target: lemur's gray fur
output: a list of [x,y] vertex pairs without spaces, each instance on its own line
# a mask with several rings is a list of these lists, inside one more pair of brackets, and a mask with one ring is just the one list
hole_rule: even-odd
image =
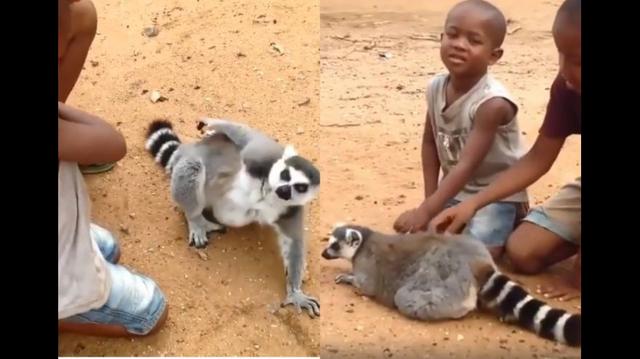
[[304,206],[315,198],[319,189],[320,173],[312,163],[296,153],[292,146],[283,147],[274,140],[254,129],[242,124],[220,119],[202,119],[198,125],[198,129],[207,133],[198,143],[182,144],[168,121],[160,120],[154,121],[149,128],[146,146],[157,162],[171,174],[171,193],[174,200],[183,210],[189,226],[189,244],[201,248],[208,244],[208,232],[223,231],[228,227],[241,227],[255,222],[272,227],[277,235],[287,279],[287,296],[282,305],[293,304],[297,310],[306,309],[311,317],[319,316],[319,304],[316,298],[305,295],[301,288],[305,261]]
[[573,315],[561,309],[555,309],[532,297],[520,286],[499,272],[489,252],[483,243],[467,235],[445,235],[423,232],[419,233],[386,235],[362,226],[350,225],[339,225],[334,228],[327,247],[321,254],[326,259],[344,258],[352,262],[352,272],[338,275],[335,282],[353,285],[363,294],[374,298],[385,305],[396,308],[406,316],[422,320],[435,320],[461,318],[480,305],[497,312],[502,319],[515,322],[541,336],[574,346],[580,346],[581,315]]

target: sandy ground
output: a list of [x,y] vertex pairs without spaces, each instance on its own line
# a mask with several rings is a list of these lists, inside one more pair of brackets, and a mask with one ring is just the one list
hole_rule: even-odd
[[[321,225],[327,229],[336,221],[348,220],[389,231],[396,216],[406,209],[419,204],[423,192],[420,157],[420,144],[426,108],[424,89],[429,78],[444,69],[440,61],[438,39],[446,13],[455,1],[365,0],[346,2],[338,0],[322,0],[321,5],[321,111],[321,168],[326,179],[321,200]],[[580,351],[540,339],[534,335],[504,324],[489,315],[473,314],[463,320],[440,323],[426,323],[408,320],[397,313],[356,295],[349,287],[333,285],[334,276],[349,267],[345,263],[324,262],[321,276],[323,315],[321,334],[321,357],[326,358],[359,357],[386,358],[578,358]],[[490,71],[508,86],[520,102],[520,124],[528,145],[532,143],[543,118],[549,87],[557,71],[557,57],[550,30],[559,1],[504,0],[495,2],[511,21],[503,59]],[[532,204],[539,203],[580,172],[580,137],[570,138],[551,172],[531,188]],[[528,278],[518,277],[531,290],[563,273],[562,265],[553,274]],[[578,312],[579,299],[567,303],[551,302],[563,308]],[[380,58],[380,53],[390,54],[390,58]]]
[[[86,177],[92,200],[95,221],[119,234],[123,250],[122,264],[155,278],[168,296],[170,312],[166,327],[153,337],[136,339],[95,338],[64,334],[58,339],[60,356],[262,356],[281,355],[337,357],[410,358],[579,358],[579,351],[546,341],[483,314],[474,314],[464,320],[441,323],[417,323],[332,283],[335,275],[348,267],[344,263],[323,261],[320,257],[324,236],[334,222],[347,220],[389,230],[396,215],[419,202],[422,190],[419,148],[425,110],[424,87],[429,77],[442,70],[436,40],[451,1],[372,0],[338,1],[282,0],[266,2],[174,0],[138,1],[94,0],[100,17],[97,35],[83,73],[68,102],[104,117],[124,133],[129,147],[128,156],[110,173]],[[256,227],[230,231],[199,253],[186,245],[186,225],[169,198],[167,179],[143,149],[144,133],[152,118],[169,117],[185,141],[197,139],[196,120],[202,116],[222,116],[243,121],[296,146],[300,152],[318,161],[324,179],[320,199],[311,206],[307,224],[309,273],[304,290],[321,298],[322,317],[317,321],[278,307],[284,296],[284,274],[275,241],[269,232]],[[530,145],[542,120],[549,87],[556,70],[556,55],[549,29],[559,1],[550,2],[505,0],[496,2],[513,21],[505,46],[506,54],[493,71],[521,101],[520,123]],[[552,171],[530,189],[534,203],[540,202],[580,172],[580,137],[570,139]],[[521,279],[530,289],[564,271],[556,267],[554,274]],[[151,104],[149,92],[158,90],[169,100]],[[156,24],[161,32],[155,37],[142,36],[143,29]],[[580,301],[553,304],[575,311]],[[284,55],[275,54],[270,45],[274,41],[284,49]],[[391,53],[390,59],[381,59],[379,52]]]
[[[156,336],[138,339],[110,339],[63,335],[59,338],[59,354],[63,356],[275,356],[280,355],[315,356],[319,354],[319,321],[286,309],[277,310],[284,297],[284,272],[275,242],[269,232],[253,228],[230,231],[203,250],[206,260],[186,244],[186,227],[181,213],[176,211],[170,199],[167,179],[144,150],[144,134],[150,121],[160,116],[171,119],[184,140],[197,139],[196,122],[201,115],[226,117],[245,122],[298,147],[300,153],[317,160],[319,102],[319,12],[317,3],[304,0],[283,0],[266,2],[174,0],[136,1],[94,0],[99,16],[98,32],[80,79],[68,102],[102,116],[122,131],[128,143],[128,154],[111,173],[86,177],[93,203],[93,214],[96,222],[116,232],[120,237],[123,249],[122,263],[155,279],[166,294],[170,308],[167,324]],[[310,238],[318,238],[317,207],[312,206],[308,224]],[[303,286],[310,295],[320,296],[318,276],[312,278]],[[160,34],[150,38],[142,35],[142,30],[156,23]],[[148,99],[154,89],[169,99],[155,104]],[[309,269],[318,273],[319,256],[310,255]],[[320,253],[321,243],[312,240],[308,252]],[[275,54],[270,45],[274,41],[284,50],[284,55]]]

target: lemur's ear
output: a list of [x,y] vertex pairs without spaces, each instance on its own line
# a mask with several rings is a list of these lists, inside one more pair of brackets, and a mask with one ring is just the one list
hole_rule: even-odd
[[347,229],[346,232],[346,237],[347,243],[351,246],[358,246],[362,240],[362,235],[359,231],[352,229]]
[[287,159],[297,155],[297,152],[293,146],[294,145],[287,145],[284,150],[283,157],[285,159]]

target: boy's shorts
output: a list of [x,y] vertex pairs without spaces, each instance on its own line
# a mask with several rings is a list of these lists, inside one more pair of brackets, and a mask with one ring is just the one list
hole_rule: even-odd
[[117,241],[109,231],[92,223],[90,230],[92,239],[96,242],[103,256],[107,261],[107,270],[111,277],[112,285],[108,300],[103,307],[69,317],[62,320],[77,323],[88,323],[118,325],[124,326],[129,333],[137,335],[146,335],[155,327],[165,310],[166,304],[165,296],[153,280],[139,274],[135,273],[120,265],[114,264],[113,260],[117,258],[120,250]]
[[[464,231],[466,233],[480,240],[489,248],[504,246],[508,238],[513,231],[516,225],[525,215],[527,211],[527,203],[509,202],[494,202],[478,210],[469,222]],[[453,199],[447,202],[446,208],[457,205],[460,201]]]
[[535,208],[526,216],[524,220],[544,228],[556,234],[565,240],[577,245],[581,245],[581,177],[578,177],[576,180],[563,186],[558,193],[547,201],[541,206]]

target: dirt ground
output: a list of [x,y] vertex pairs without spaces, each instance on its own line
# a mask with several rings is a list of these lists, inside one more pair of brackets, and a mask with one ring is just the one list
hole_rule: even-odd
[[[321,93],[320,126],[321,166],[325,180],[321,200],[321,226],[328,229],[334,222],[347,220],[390,231],[394,219],[403,211],[419,204],[423,193],[420,156],[420,144],[426,108],[424,90],[429,78],[444,69],[439,57],[439,36],[447,10],[457,1],[367,0],[349,1],[321,0]],[[430,324],[408,320],[397,313],[356,295],[350,288],[333,284],[334,275],[349,268],[345,263],[323,262],[321,276],[323,315],[321,334],[321,357],[326,358],[358,357],[389,358],[572,358],[580,357],[580,351],[540,339],[532,334],[504,324],[489,315],[475,314],[462,320]],[[490,71],[503,82],[520,101],[519,121],[527,144],[532,144],[543,118],[549,87],[557,71],[557,55],[550,32],[553,18],[560,1],[504,0],[495,2],[511,20],[503,59]],[[569,138],[560,157],[549,174],[532,186],[530,193],[533,205],[547,198],[564,183],[573,179],[580,173],[580,137]],[[559,278],[566,266],[558,266],[551,274],[529,278],[517,276],[529,289]],[[555,305],[577,312],[578,299],[565,303],[550,301]]]
[[[94,221],[118,233],[123,248],[122,263],[155,279],[166,294],[170,308],[167,324],[156,336],[138,339],[111,339],[61,335],[59,341],[59,355],[67,356],[318,356],[320,320],[296,314],[290,308],[277,310],[285,295],[284,273],[275,241],[268,232],[253,228],[234,230],[214,241],[200,255],[186,243],[186,224],[170,200],[167,177],[144,150],[145,130],[152,119],[162,117],[171,119],[184,140],[197,139],[196,120],[202,116],[225,117],[245,122],[296,146],[301,154],[317,160],[319,104],[319,11],[317,3],[304,0],[248,1],[147,0],[139,1],[94,0],[99,16],[98,31],[79,82],[69,98],[69,103],[102,116],[122,131],[128,143],[128,154],[111,173],[86,177],[92,198]],[[317,274],[321,242],[309,241],[309,269]],[[316,231],[318,207],[314,204],[307,224],[309,239],[322,236]],[[308,294],[320,297],[319,279],[313,276],[303,285]],[[141,35],[144,29],[156,24],[160,32],[154,38]],[[152,103],[148,97],[156,89],[169,100]],[[273,41],[285,52],[279,55],[270,47]]]
[[[128,154],[112,172],[86,177],[91,195],[95,221],[118,234],[123,248],[122,264],[154,278],[166,293],[170,307],[168,323],[156,336],[136,339],[96,338],[65,334],[59,337],[59,356],[297,356],[399,358],[576,358],[581,352],[540,339],[485,314],[474,314],[462,320],[439,323],[415,322],[354,294],[351,289],[333,284],[334,275],[347,268],[346,263],[322,261],[320,255],[327,232],[336,221],[351,221],[388,231],[399,212],[418,204],[422,193],[419,149],[425,110],[424,88],[429,78],[443,69],[439,58],[437,38],[446,12],[455,1],[369,0],[305,0],[249,1],[148,0],[134,1],[94,0],[99,16],[98,32],[83,72],[68,102],[105,118],[120,129],[128,142]],[[296,146],[301,153],[318,162],[323,177],[320,199],[311,206],[307,222],[309,275],[303,288],[321,299],[321,320],[295,314],[290,308],[278,309],[284,294],[284,273],[273,236],[257,227],[234,230],[218,238],[200,253],[186,244],[186,224],[170,200],[167,178],[144,150],[144,134],[149,121],[161,117],[171,119],[184,141],[197,139],[196,121],[201,116],[226,117],[247,123]],[[549,30],[559,1],[506,0],[495,1],[512,21],[503,59],[491,70],[520,100],[520,124],[528,144],[532,143],[543,116],[549,88],[557,68],[556,52]],[[570,138],[552,171],[531,188],[532,204],[539,203],[580,172],[580,137]],[[560,265],[549,274],[535,277],[518,277],[530,290],[557,277],[567,270]],[[576,312],[580,299],[565,303],[551,303]],[[168,100],[152,104],[149,96],[156,89]],[[155,25],[160,31],[154,38],[143,35],[143,29]],[[276,42],[285,53],[280,56],[270,44]]]

